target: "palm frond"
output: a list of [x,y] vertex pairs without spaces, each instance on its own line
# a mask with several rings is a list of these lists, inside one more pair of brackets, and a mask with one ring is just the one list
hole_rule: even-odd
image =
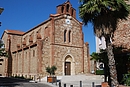
[[116,30],[118,21],[119,19],[123,20],[121,19],[127,19],[128,16],[130,11],[128,10],[130,9],[128,5],[123,1],[125,0],[80,0],[81,4],[79,7],[79,15],[82,20],[85,26],[86,24],[87,26],[88,22],[91,22],[92,23],[94,27],[95,35],[99,36],[97,37],[108,36],[106,35],[110,36],[114,36],[112,35],[115,30]]

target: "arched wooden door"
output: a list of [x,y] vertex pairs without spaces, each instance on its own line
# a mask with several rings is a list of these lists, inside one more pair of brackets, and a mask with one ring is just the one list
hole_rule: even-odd
[[65,70],[64,68],[65,72],[65,75],[71,75],[71,62],[65,62]]

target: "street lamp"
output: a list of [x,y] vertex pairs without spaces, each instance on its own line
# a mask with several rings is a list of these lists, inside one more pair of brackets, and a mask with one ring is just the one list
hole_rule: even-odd
[[3,12],[4,8],[1,8],[0,6],[0,16],[2,12]]

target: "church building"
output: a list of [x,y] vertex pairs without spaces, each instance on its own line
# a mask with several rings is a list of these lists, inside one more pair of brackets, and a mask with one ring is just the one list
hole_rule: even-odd
[[70,75],[85,74],[90,72],[90,63],[89,50],[89,46],[88,42],[84,43],[84,38],[82,30],[82,23],[77,20],[76,17],[76,11],[68,0],[64,3],[56,7],[57,9],[57,13],[55,14],[50,14],[49,18],[45,21],[26,32],[22,32],[17,30],[5,30],[1,38],[3,41],[5,45],[6,51],[8,51],[8,58],[4,58],[4,60],[1,66],[0,67],[0,74],[4,76],[23,76],[27,78],[32,78],[42,76],[47,76],[46,67],[54,65],[58,68],[57,69],[55,73],[57,75]]

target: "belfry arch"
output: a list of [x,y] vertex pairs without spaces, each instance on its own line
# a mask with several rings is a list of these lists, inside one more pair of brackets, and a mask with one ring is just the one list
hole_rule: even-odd
[[64,73],[62,74],[67,75],[75,75],[75,64],[74,59],[71,55],[67,55],[62,59],[64,59],[63,62],[63,71]]

